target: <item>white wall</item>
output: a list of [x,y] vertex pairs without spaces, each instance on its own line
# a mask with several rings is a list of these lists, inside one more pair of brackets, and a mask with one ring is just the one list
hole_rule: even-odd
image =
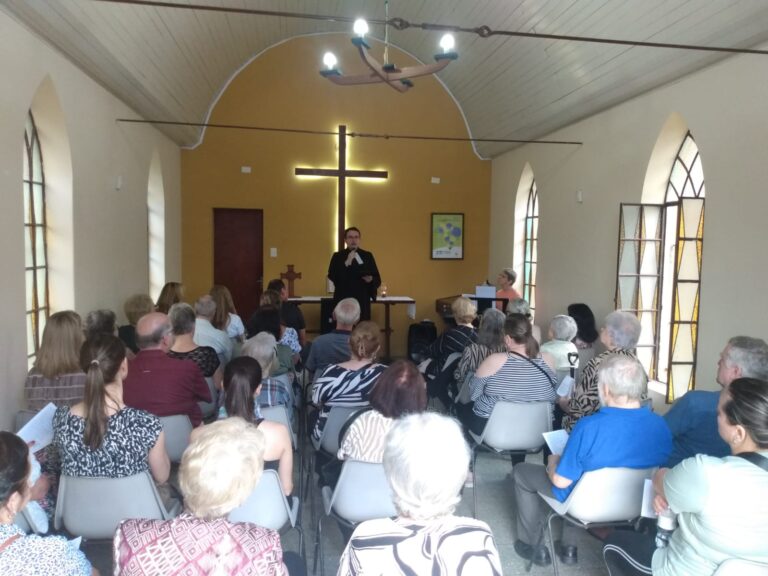
[[[43,42],[0,11],[0,128],[0,191],[3,208],[0,212],[0,261],[3,267],[0,282],[3,305],[0,309],[0,428],[10,427],[13,413],[21,406],[23,384],[26,371],[26,355],[22,175],[22,143],[26,115],[41,85],[49,78],[59,102],[70,147],[74,261],[73,284],[59,301],[72,303],[81,315],[97,307],[112,308],[122,318],[122,302],[131,293],[148,292],[147,222],[147,187],[152,153],[157,150],[161,159],[166,197],[166,273],[169,278],[180,278],[180,155],[178,146],[153,128],[146,126],[117,124],[115,118],[137,116],[134,112]],[[121,190],[114,190],[118,176],[122,178]]]
[[[515,191],[525,163],[530,161],[537,183],[540,203],[539,262],[537,284],[537,323],[544,327],[571,302],[588,302],[599,319],[612,310],[615,287],[619,203],[640,202],[648,163],[663,124],[676,111],[685,120],[701,151],[706,187],[706,202],[696,388],[714,390],[717,357],[729,336],[744,334],[768,339],[768,306],[764,303],[768,276],[765,255],[768,248],[768,121],[768,61],[764,57],[737,56],[548,135],[553,139],[584,141],[581,147],[528,145],[493,159],[489,276],[510,263],[513,257]],[[576,191],[583,191],[583,204],[576,203]]]

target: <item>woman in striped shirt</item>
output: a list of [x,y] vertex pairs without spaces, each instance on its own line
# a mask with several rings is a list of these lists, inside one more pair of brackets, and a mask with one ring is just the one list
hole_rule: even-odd
[[379,376],[369,396],[371,408],[355,416],[343,438],[338,454],[340,460],[348,459],[376,463],[382,463],[385,438],[396,419],[410,413],[421,413],[427,408],[426,383],[414,364],[407,360],[397,360]]
[[504,342],[508,352],[492,354],[481,363],[470,383],[470,393],[473,404],[468,404],[460,410],[459,416],[464,425],[477,434],[481,434],[498,400],[521,403],[544,402],[554,403],[556,396],[555,390],[557,379],[553,369],[541,358],[535,357],[538,353],[538,347],[532,335],[531,322],[522,314],[512,314],[507,317],[504,327],[505,333]]
[[369,404],[369,393],[386,366],[375,362],[380,346],[380,330],[375,322],[365,321],[358,324],[351,333],[349,341],[351,359],[340,364],[328,366],[315,381],[311,400],[318,408],[317,419],[312,431],[312,438],[316,443],[320,440],[329,413],[333,406],[342,406],[346,407],[365,406]]

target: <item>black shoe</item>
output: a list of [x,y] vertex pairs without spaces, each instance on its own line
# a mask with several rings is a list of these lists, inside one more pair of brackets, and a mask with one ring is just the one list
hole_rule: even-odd
[[535,548],[532,546],[520,540],[516,540],[514,543],[514,550],[520,557],[526,560],[532,560],[532,562],[538,566],[547,566],[551,564],[551,559],[550,554],[546,546],[539,546]]
[[560,562],[565,565],[574,565],[578,563],[578,548],[574,545],[564,545],[559,540],[555,542],[555,551]]

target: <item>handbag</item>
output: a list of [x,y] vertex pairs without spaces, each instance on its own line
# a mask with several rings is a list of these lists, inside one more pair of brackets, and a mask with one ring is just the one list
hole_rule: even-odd
[[755,452],[746,452],[736,455],[752,463],[768,472],[768,458],[765,457]]

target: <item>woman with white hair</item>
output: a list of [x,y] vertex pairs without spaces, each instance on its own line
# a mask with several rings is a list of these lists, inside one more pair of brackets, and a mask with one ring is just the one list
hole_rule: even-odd
[[261,388],[257,398],[257,406],[268,406],[285,405],[292,409],[291,380],[288,374],[274,375],[280,364],[277,354],[277,342],[274,336],[267,332],[260,332],[245,342],[241,351],[242,356],[247,356],[257,360],[261,368]]
[[171,306],[168,314],[174,338],[173,343],[167,354],[172,358],[183,360],[191,360],[197,364],[203,376],[207,378],[212,377],[217,388],[221,388],[222,374],[219,357],[215,349],[209,346],[199,346],[194,340],[196,321],[196,316],[193,307],[186,303],[176,303]]
[[248,523],[230,522],[226,516],[245,501],[259,482],[263,469],[264,440],[262,432],[241,418],[229,418],[208,425],[199,430],[183,455],[179,475],[180,488],[184,496],[185,512],[173,520],[156,520],[134,519],[124,520],[117,528],[114,541],[115,574],[138,576],[197,573],[239,575],[268,575],[303,574],[303,563],[297,555],[289,553],[283,555],[279,535],[276,531]]
[[433,413],[408,415],[395,422],[386,439],[383,463],[398,514],[396,519],[379,519],[364,522],[357,527],[341,557],[338,576],[372,574],[491,575],[502,575],[499,555],[490,528],[483,521],[453,515],[466,477],[470,456],[470,452],[459,425],[455,420]]
[[[577,367],[579,358],[577,346],[572,342],[576,335],[578,330],[576,322],[572,317],[565,315],[557,315],[551,321],[548,334],[549,340],[541,346],[540,351],[542,355],[548,354],[553,362],[555,370],[560,371],[568,370],[572,367]],[[569,360],[573,358],[573,364]]]
[[628,356],[635,358],[634,350],[640,337],[641,327],[640,323],[636,316],[630,313],[621,311],[614,311],[605,318],[604,324],[600,332],[600,340],[607,350],[589,361],[583,369],[581,376],[574,388],[570,397],[560,398],[558,402],[565,414],[562,421],[562,426],[569,433],[579,419],[594,413],[599,409],[600,403],[598,389],[598,369],[602,361],[611,356],[617,354]]

